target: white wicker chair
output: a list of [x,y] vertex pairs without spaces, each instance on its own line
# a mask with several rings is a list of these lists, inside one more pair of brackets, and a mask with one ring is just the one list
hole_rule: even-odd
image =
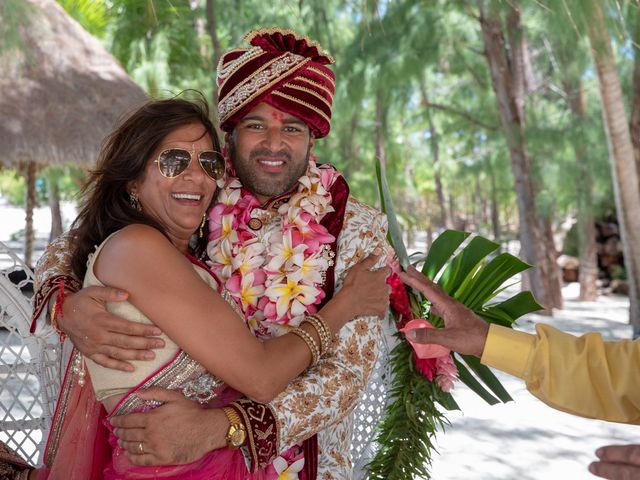
[[354,425],[351,443],[351,452],[354,468],[353,479],[362,480],[366,478],[365,466],[373,459],[378,450],[379,446],[375,441],[376,433],[375,429],[383,414],[388,401],[388,396],[392,375],[391,369],[388,361],[390,352],[395,345],[396,340],[393,335],[396,330],[390,323],[384,322],[385,332],[380,349],[380,354],[366,390],[356,408],[354,412]]
[[[61,371],[61,348],[53,329],[46,329],[32,336],[29,332],[32,307],[30,294],[33,289],[33,274],[11,250],[0,242],[0,439],[14,449],[33,465],[40,465],[48,431],[50,426],[60,385]],[[23,278],[16,284],[8,277],[11,276]],[[28,294],[23,293],[22,289],[27,290]]]

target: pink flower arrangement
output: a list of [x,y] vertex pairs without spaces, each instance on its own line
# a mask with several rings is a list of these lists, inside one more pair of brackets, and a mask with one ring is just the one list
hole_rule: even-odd
[[[451,391],[457,378],[457,369],[452,357],[450,350],[438,345],[428,344],[420,344],[409,341],[414,351],[413,359],[417,370],[429,381],[436,380],[440,388],[445,392]],[[408,330],[419,328],[435,328],[427,321],[420,318],[415,318],[410,306],[409,295],[405,286],[401,281],[398,275],[400,267],[398,261],[390,255],[387,259],[387,265],[393,270],[386,282],[391,286],[390,307],[396,314],[398,319],[397,326],[400,331],[406,334]]]

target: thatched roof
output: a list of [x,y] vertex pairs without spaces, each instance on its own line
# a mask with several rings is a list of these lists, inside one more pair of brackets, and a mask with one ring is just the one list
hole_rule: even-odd
[[[15,33],[16,44],[13,48],[0,45],[0,164],[11,165],[24,161],[34,161],[41,164],[54,163],[76,163],[91,165],[95,160],[102,140],[122,115],[139,105],[146,99],[145,92],[130,79],[114,57],[93,37],[88,33],[53,0],[19,0],[26,11]],[[4,9],[0,6],[0,25],[4,24],[4,33],[8,32],[7,23],[16,20],[15,10],[11,16],[6,3]]]

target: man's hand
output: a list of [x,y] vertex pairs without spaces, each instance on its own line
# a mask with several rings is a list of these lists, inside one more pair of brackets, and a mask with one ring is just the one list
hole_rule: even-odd
[[82,354],[104,367],[124,371],[134,371],[134,366],[127,360],[149,360],[156,356],[150,349],[164,347],[164,342],[159,338],[152,338],[161,334],[160,328],[123,319],[108,313],[105,306],[106,302],[117,302],[126,300],[128,296],[127,292],[108,287],[87,287],[74,294],[68,295],[63,304],[63,316],[58,320],[60,327]]
[[640,445],[611,445],[599,448],[596,452],[596,455],[600,460],[589,465],[589,471],[596,476],[612,480],[630,480],[640,478]]
[[434,328],[432,329],[424,328],[406,331],[407,339],[415,343],[428,344],[432,343],[441,345],[461,354],[469,354],[481,357],[486,342],[489,326],[486,322],[477,316],[463,304],[450,297],[436,284],[431,281],[413,267],[409,267],[406,273],[399,273],[401,281],[421,292],[432,304],[431,311],[444,319],[445,328],[441,329]]
[[185,464],[198,460],[210,451],[226,446],[226,433],[229,427],[228,419],[221,409],[205,409],[195,402],[187,399],[179,392],[153,387],[137,394],[141,399],[161,401],[164,405],[145,413],[136,413],[111,418],[111,424],[116,428],[115,433],[129,460],[136,465],[156,465]]

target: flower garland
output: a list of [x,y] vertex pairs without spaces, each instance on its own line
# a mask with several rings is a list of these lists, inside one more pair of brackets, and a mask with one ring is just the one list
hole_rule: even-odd
[[[241,308],[248,326],[257,337],[269,338],[300,324],[306,313],[314,313],[325,296],[323,289],[327,271],[333,264],[333,253],[329,245],[336,240],[320,222],[325,215],[333,211],[330,189],[340,174],[332,167],[327,165],[317,166],[314,160],[310,160],[306,175],[300,178],[297,189],[277,207],[262,209],[256,197],[242,186],[241,182],[233,175],[228,176],[220,192],[218,202],[209,212],[209,243],[207,249],[210,260],[209,265]],[[279,222],[279,227],[262,232],[263,223]]]

